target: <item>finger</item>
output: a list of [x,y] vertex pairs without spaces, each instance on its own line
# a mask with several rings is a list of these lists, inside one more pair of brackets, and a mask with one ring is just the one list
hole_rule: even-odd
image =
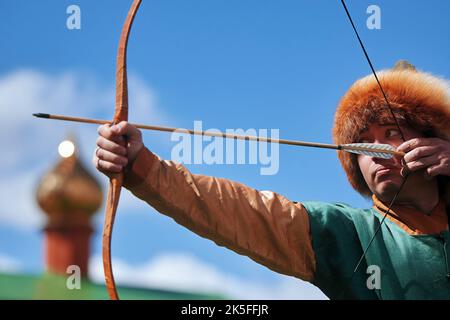
[[426,170],[427,175],[431,177],[434,177],[438,175],[448,175],[449,169],[450,164],[449,166],[447,163],[441,162],[441,163],[428,167]]
[[422,138],[414,138],[406,141],[397,147],[397,151],[405,152],[406,153],[418,147],[428,145],[432,145],[433,143],[433,139],[435,138],[426,138],[420,137]]
[[113,140],[118,137],[117,133],[116,135],[113,129],[112,131],[112,126],[109,124],[105,124],[98,127],[97,131],[99,134],[101,136],[109,140]]
[[428,167],[427,170],[424,170],[423,175],[426,180],[430,180],[434,177],[428,172]]
[[426,145],[428,146],[423,146],[415,148],[405,154],[404,158],[406,162],[407,163],[408,163],[412,162],[421,158],[430,156],[439,152],[439,146],[433,145]]
[[110,140],[107,139],[101,136],[99,136],[96,143],[99,148],[103,149],[116,154],[124,156],[127,154],[127,148],[122,145],[114,141]]
[[415,171],[423,169],[433,165],[436,165],[439,161],[440,160],[436,157],[434,156],[430,156],[428,157],[424,157],[414,161],[410,162],[406,162],[406,164],[407,168],[411,171]]
[[130,137],[131,138],[140,139],[141,135],[141,134],[140,130],[126,121],[123,121],[113,126],[112,127],[113,132],[117,135]]
[[107,175],[111,173],[119,173],[123,171],[123,167],[119,165],[111,163],[108,162],[100,159],[95,155],[94,156],[92,162],[97,170]]
[[101,160],[122,166],[126,166],[128,162],[128,160],[126,157],[118,155],[104,149],[97,149],[96,154],[97,157]]
[[99,159],[97,162],[98,169],[103,172],[108,173],[119,173],[123,171],[123,166],[113,163],[105,161],[106,160]]

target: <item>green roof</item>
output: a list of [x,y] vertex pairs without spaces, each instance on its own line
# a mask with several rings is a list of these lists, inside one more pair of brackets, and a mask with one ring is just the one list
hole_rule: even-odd
[[[0,299],[23,300],[35,299],[42,300],[98,300],[109,299],[105,286],[102,284],[97,284],[85,279],[81,281],[81,288],[71,290],[67,288],[66,284],[67,276],[45,273],[40,275],[22,274],[0,274]],[[225,299],[226,297],[218,294],[198,293],[165,290],[122,286],[117,287],[120,298],[126,300],[195,300],[218,299]]]

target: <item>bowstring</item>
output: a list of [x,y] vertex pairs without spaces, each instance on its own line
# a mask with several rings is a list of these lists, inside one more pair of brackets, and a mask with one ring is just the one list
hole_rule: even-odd
[[[363,51],[366,59],[375,78],[379,88],[383,96],[387,106],[394,120],[403,141],[406,141],[403,132],[400,127],[398,120],[394,113],[390,103],[377,75],[370,58],[360,37],[352,18],[348,9],[345,3],[345,0],[341,0],[342,5],[350,22],[354,32]],[[370,247],[381,228],[386,218],[389,214],[397,198],[406,182],[409,175],[410,174],[406,173],[397,191],[391,201],[386,212],[385,213],[374,234],[365,248],[355,267],[349,280],[349,283],[351,283],[354,277],[366,255]],[[345,293],[348,287],[348,286],[343,289],[340,295],[341,296]]]

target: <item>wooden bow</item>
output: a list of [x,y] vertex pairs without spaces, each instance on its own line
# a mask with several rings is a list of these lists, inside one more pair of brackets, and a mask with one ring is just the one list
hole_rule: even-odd
[[[119,298],[114,279],[111,260],[111,237],[122,185],[124,176],[123,171],[110,178],[110,182],[107,199],[105,214],[105,219],[103,231],[103,241],[102,248],[103,262],[106,286],[109,295],[112,300],[118,300]],[[134,0],[123,27],[119,44],[117,59],[116,74],[116,95],[115,114],[113,119],[113,123],[117,123],[128,120],[128,95],[127,76],[126,61],[127,47],[129,35],[134,18],[141,3],[141,0]]]

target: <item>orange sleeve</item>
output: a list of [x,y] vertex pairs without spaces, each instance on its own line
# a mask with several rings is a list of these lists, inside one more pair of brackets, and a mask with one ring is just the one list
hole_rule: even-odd
[[132,165],[126,172],[124,186],[139,198],[145,201],[158,211],[172,218],[178,223],[199,235],[246,256],[267,267],[280,273],[295,276],[306,281],[312,281],[316,264],[311,238],[309,220],[306,209],[299,203],[293,202],[278,194],[270,191],[258,191],[242,184],[225,179],[202,175],[193,174],[182,165],[171,161],[162,160],[144,147]]

